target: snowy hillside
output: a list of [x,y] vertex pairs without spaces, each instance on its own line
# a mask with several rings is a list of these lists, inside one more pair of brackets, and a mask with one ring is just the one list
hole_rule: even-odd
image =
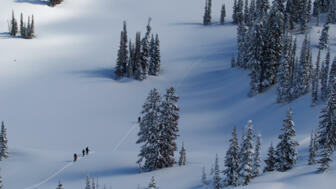
[[[4,189],[15,189],[56,188],[58,181],[62,181],[64,188],[84,188],[86,173],[98,179],[101,187],[105,184],[114,188],[136,188],[139,184],[145,188],[153,175],[160,189],[172,188],[176,189],[201,188],[201,172],[204,165],[208,172],[217,153],[219,155],[221,169],[233,126],[237,126],[239,133],[249,120],[253,120],[255,131],[262,134],[262,157],[264,158],[268,147],[271,142],[275,144],[288,108],[292,106],[299,145],[299,161],[297,167],[290,171],[282,173],[277,172],[264,174],[252,181],[250,185],[241,188],[308,189],[328,189],[335,185],[336,167],[335,162],[327,174],[315,174],[316,166],[307,166],[309,138],[311,131],[317,127],[322,104],[311,108],[311,95],[307,94],[289,104],[276,104],[276,91],[274,87],[255,97],[249,98],[249,77],[247,71],[230,67],[232,53],[236,53],[236,26],[231,24],[231,18],[233,1],[225,0],[227,11],[226,25],[222,26],[218,24],[222,1],[213,1],[213,17],[215,24],[205,27],[201,24],[204,8],[204,0],[67,0],[55,7],[50,7],[42,0],[8,0],[0,3],[0,119],[6,121],[10,157],[0,163]],[[136,144],[138,128],[137,119],[150,89],[157,88],[162,93],[170,86],[175,86],[179,98],[180,113],[178,147],[184,142],[187,150],[187,166],[170,168],[139,174],[137,162],[140,145]],[[162,63],[160,76],[150,78],[141,82],[129,79],[116,80],[112,79],[123,21],[127,21],[128,33],[133,42],[137,31],[145,32],[148,17],[152,17],[153,32],[160,34]],[[22,11],[25,16],[34,14],[36,38],[31,40],[8,37],[7,23],[13,9],[17,18]],[[322,28],[313,26],[310,33],[313,50],[313,61],[316,61],[318,39]],[[94,151],[87,157],[79,159],[76,163],[72,163],[73,153],[79,153],[87,145]],[[335,36],[330,35],[331,57],[336,55]],[[330,34],[335,34],[335,26],[331,24]],[[298,45],[304,36],[298,34]]]

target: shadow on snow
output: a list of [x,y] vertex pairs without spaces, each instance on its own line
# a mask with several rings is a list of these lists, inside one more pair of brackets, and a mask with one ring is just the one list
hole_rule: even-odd
[[15,2],[20,3],[27,3],[41,5],[49,5],[49,1],[45,0],[15,0]]

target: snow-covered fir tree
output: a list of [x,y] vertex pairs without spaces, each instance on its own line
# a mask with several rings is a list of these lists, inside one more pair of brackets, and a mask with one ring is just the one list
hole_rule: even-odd
[[247,67],[248,69],[248,62],[245,61],[247,57],[248,49],[246,49],[247,45],[248,42],[246,41],[247,37],[247,30],[246,26],[242,23],[239,23],[237,29],[237,38],[238,54],[236,64],[242,68],[246,69]]
[[128,46],[127,48],[128,43],[127,34],[127,30],[126,21],[124,21],[123,24],[123,31],[121,32],[120,43],[116,64],[115,73],[116,77],[119,79],[125,75],[127,71],[127,64],[129,63],[128,56]]
[[[56,189],[63,189],[63,186],[61,182],[59,181],[58,185]],[[1,189],[1,186],[0,188]]]
[[264,161],[266,165],[267,166],[265,166],[263,171],[266,172],[271,172],[275,170],[276,159],[275,155],[275,151],[272,142],[268,150],[267,157]]
[[218,156],[216,153],[215,166],[214,170],[213,185],[213,189],[221,189],[222,187],[221,179],[220,175],[220,171],[219,164]]
[[238,7],[237,4],[237,0],[234,0],[233,11],[232,17],[233,21],[233,24],[237,24],[238,23],[237,20],[237,13],[238,9],[237,11]]
[[329,96],[329,91],[330,93],[328,81],[329,77],[330,58],[330,50],[328,50],[327,55],[326,53],[325,61],[323,61],[321,71],[321,100],[325,101],[328,100]]
[[146,78],[143,78],[142,70],[141,57],[142,56],[141,49],[141,34],[142,33],[138,32],[136,34],[135,48],[134,59],[134,78],[137,80],[142,80]]
[[91,189],[90,178],[88,174],[86,174],[86,184],[85,189]]
[[243,0],[238,0],[237,3],[237,10],[236,15],[237,23],[240,24],[244,22],[244,17],[243,6],[244,8],[243,4],[244,6]]
[[295,79],[295,90],[294,88],[296,98],[301,96],[304,95],[310,91],[310,87],[312,76],[312,56],[311,52],[310,41],[307,35],[306,35],[302,45],[300,58],[298,67],[296,71],[297,71]]
[[92,185],[91,189],[96,189],[96,185],[95,180],[96,179],[92,178]]
[[151,180],[147,188],[148,189],[158,189],[157,185],[156,184],[154,176],[151,178]]
[[270,7],[269,1],[267,0],[256,0],[256,11],[257,19],[261,19],[262,18],[267,14],[268,10]]
[[315,67],[313,74],[312,81],[312,104],[313,106],[317,105],[319,97],[318,95],[319,87],[320,70],[320,55],[321,53],[319,49],[318,53]]
[[249,13],[249,20],[248,25],[250,28],[255,21],[257,17],[256,14],[256,5],[255,0],[251,0],[250,2]]
[[329,96],[335,91],[336,87],[335,84],[336,86],[336,57],[334,57],[331,67],[329,75],[328,86],[329,91],[328,96]]
[[9,33],[10,35],[15,37],[18,32],[18,24],[14,14],[14,10],[12,10],[12,17],[9,23]]
[[319,159],[318,160],[319,166],[318,170],[322,172],[326,171],[329,168],[331,160],[331,156],[335,147],[336,143],[336,135],[334,131],[336,130],[335,119],[336,121],[336,95],[334,92],[329,99],[327,106],[321,111],[320,122],[319,121],[318,133],[316,139]]
[[225,4],[223,4],[221,9],[220,22],[221,25],[224,25],[225,21],[226,13]]
[[308,25],[310,21],[310,16],[311,4],[311,0],[301,0],[300,5],[301,5],[299,10],[301,11],[300,14],[300,28],[303,33],[306,33],[308,26]]
[[139,156],[138,164],[144,161],[143,169],[151,171],[156,169],[165,167],[165,163],[164,158],[160,152],[160,147],[161,143],[160,136],[160,120],[159,122],[160,114],[160,110],[161,98],[158,90],[154,88],[150,92],[144,105],[143,104],[143,109],[141,113],[142,115],[142,119],[140,123],[140,130],[138,136],[137,144],[142,144]]
[[150,49],[149,74],[150,75],[158,76],[160,72],[161,55],[160,54],[160,42],[158,34],[156,34],[155,39],[153,35],[151,38]]
[[249,1],[247,0],[245,0],[243,16],[244,16],[244,23],[245,25],[249,25],[250,18],[249,5]]
[[253,177],[253,157],[254,153],[253,144],[253,135],[254,137],[253,130],[253,124],[251,120],[248,123],[246,135],[242,144],[241,149],[241,160],[239,164],[239,170],[240,184],[243,185],[248,185],[248,184]]
[[146,33],[144,37],[141,41],[141,54],[140,58],[141,68],[141,76],[142,80],[147,78],[149,70],[150,51],[150,44],[151,28],[150,24],[151,20],[151,18],[149,18],[148,23],[146,29],[147,27]]
[[7,130],[5,126],[4,122],[3,120],[1,125],[0,142],[0,160],[8,158],[8,143],[7,134]]
[[127,65],[127,77],[132,78],[134,77],[134,73],[135,69],[134,70],[135,64],[135,50],[134,43],[133,45],[130,39],[129,44],[129,59]]
[[315,139],[315,133],[312,131],[310,139],[309,152],[309,154],[308,165],[312,165],[316,163],[315,159],[316,157]]
[[278,171],[286,171],[293,168],[296,164],[297,158],[297,151],[296,147],[299,145],[297,141],[293,138],[297,135],[296,134],[294,126],[293,116],[291,108],[290,107],[287,113],[287,117],[283,122],[282,134],[280,134],[278,138],[280,139],[280,141],[276,147],[276,164],[275,166]]
[[328,47],[329,35],[329,25],[327,24],[325,24],[321,33],[321,35],[319,39],[319,48],[322,50]]
[[223,172],[225,176],[225,178],[224,182],[226,186],[238,186],[238,181],[239,173],[238,175],[239,161],[239,150],[240,152],[238,141],[237,132],[235,126],[232,132],[232,137],[229,141],[230,145],[229,148],[226,153],[225,160],[224,165],[225,163],[225,168]]
[[[175,161],[174,156],[174,152],[177,148],[176,145],[176,141],[178,134],[179,129],[178,128],[179,112],[179,108],[177,104],[179,98],[176,94],[176,90],[172,87],[167,89],[166,93],[161,104],[159,108],[160,113],[159,118],[160,136],[159,140],[160,144],[159,149],[160,147],[160,153],[163,157],[163,167],[172,167]],[[182,148],[181,155],[181,165],[185,165],[186,161],[186,153],[183,144]]]
[[336,24],[336,4],[335,0],[330,0],[329,12],[328,13],[328,18],[327,22],[331,24]]
[[261,169],[260,171],[261,167],[261,135],[259,134],[256,139],[256,143],[254,152],[253,161],[253,168],[252,166],[253,173],[253,177],[256,177],[260,175]]
[[201,179],[202,181],[202,186],[204,187],[208,185],[208,181],[206,172],[205,167],[206,166],[203,166],[202,171],[202,175]]
[[178,164],[180,165],[178,166],[185,166],[186,164],[186,151],[184,146],[184,142],[183,141],[181,149],[179,154],[180,154],[179,160]]
[[203,25],[211,25],[211,12],[212,4],[212,0],[206,0],[205,5],[205,10],[203,18]]

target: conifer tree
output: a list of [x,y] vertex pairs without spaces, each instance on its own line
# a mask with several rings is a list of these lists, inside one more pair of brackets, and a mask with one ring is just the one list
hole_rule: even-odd
[[[56,189],[63,189],[63,186],[60,181],[59,181],[58,185]],[[1,186],[0,188],[1,189]]]
[[21,36],[24,36],[25,34],[23,17],[23,13],[21,13],[20,20],[20,32]]
[[237,10],[236,15],[237,23],[240,24],[244,22],[244,18],[243,7],[243,0],[238,0],[237,5]]
[[317,12],[317,17],[316,26],[320,26],[320,10],[318,7]]
[[125,75],[127,71],[127,65],[129,61],[128,58],[128,49],[127,45],[128,43],[127,36],[127,32],[126,23],[124,20],[123,26],[123,30],[121,33],[119,50],[118,51],[118,56],[116,66],[115,73],[118,79],[119,79]]
[[186,151],[184,147],[184,143],[182,143],[182,147],[180,151],[180,155],[179,162],[178,161],[179,166],[185,166],[186,164]]
[[328,18],[327,22],[332,24],[336,24],[336,4],[335,0],[330,0],[330,4],[329,2],[330,6],[329,4]]
[[328,100],[329,96],[329,91],[330,93],[329,86],[330,86],[328,82],[329,77],[330,59],[330,50],[328,49],[325,60],[322,65],[321,74],[321,99],[324,101]]
[[249,21],[248,25],[250,28],[255,21],[257,17],[256,12],[256,5],[255,0],[251,0],[249,10]]
[[151,178],[151,181],[148,186],[147,189],[158,189],[156,185],[155,179],[154,176]]
[[8,144],[7,133],[6,129],[7,130],[5,126],[4,121],[2,121],[0,137],[0,160],[8,158]]
[[268,150],[267,159],[264,160],[264,161],[266,165],[264,169],[264,172],[271,172],[275,170],[276,159],[275,154],[274,148],[272,142]]
[[327,106],[321,111],[320,122],[319,121],[318,134],[316,139],[317,143],[317,146],[319,159],[318,162],[319,166],[318,171],[323,172],[327,171],[330,165],[331,160],[331,156],[336,143],[336,136],[335,132],[336,128],[335,124],[336,116],[336,95],[334,92],[329,99]]
[[223,4],[221,9],[220,24],[223,25],[224,25],[226,14],[225,4]]
[[332,63],[329,75],[328,88],[329,89],[328,96],[329,96],[335,91],[336,87],[335,84],[336,86],[336,57],[334,57],[334,59]]
[[244,24],[247,25],[249,24],[250,18],[249,5],[248,1],[249,2],[248,0],[245,0],[244,9],[244,16],[243,14],[244,18]]
[[327,24],[325,24],[320,37],[319,42],[319,48],[322,50],[328,47],[329,35],[328,33],[329,29],[329,25]]
[[247,62],[245,62],[246,56],[247,58],[248,49],[246,49],[247,45],[246,43],[249,43],[246,41],[247,35],[247,29],[243,23],[239,23],[237,29],[237,39],[238,53],[237,60],[236,64],[242,68],[246,69],[247,68],[248,68]]
[[315,164],[316,153],[315,149],[316,151],[315,144],[315,136],[313,131],[312,131],[310,139],[309,152],[309,153],[308,165],[312,165]]
[[202,172],[202,186],[204,187],[208,185],[207,175],[205,169],[205,168],[203,165]]
[[237,18],[237,10],[238,12],[237,0],[234,0],[233,11],[232,17],[233,21],[233,24],[237,24],[238,23]]
[[287,113],[287,117],[283,122],[283,128],[281,129],[283,133],[279,135],[280,142],[278,144],[276,148],[276,169],[279,171],[286,171],[294,167],[296,163],[297,159],[297,152],[296,148],[299,144],[298,143],[294,138],[296,135],[295,129],[294,128],[294,124],[292,112],[291,108],[290,108]]
[[146,102],[143,106],[142,115],[142,119],[140,123],[140,130],[138,136],[137,144],[142,144],[139,156],[138,164],[144,161],[143,168],[150,171],[160,168],[164,168],[164,160],[160,153],[161,148],[160,147],[161,143],[160,136],[160,129],[159,125],[160,123],[159,119],[161,99],[159,92],[154,87],[150,92]]
[[130,39],[129,44],[129,57],[127,67],[127,77],[132,78],[134,77],[135,59],[135,50],[134,43],[133,45]]
[[230,142],[230,146],[226,153],[225,160],[225,167],[226,167],[223,172],[224,172],[225,178],[225,185],[228,186],[238,186],[238,180],[239,174],[238,176],[239,157],[239,150],[240,152],[238,141],[236,128],[234,127],[233,131],[232,132],[232,138],[228,141]]
[[248,185],[253,176],[253,157],[254,153],[253,146],[253,125],[251,119],[248,123],[247,131],[246,135],[242,144],[241,150],[242,152],[241,156],[241,161],[239,167],[239,175],[241,179],[241,184],[244,185]]
[[318,102],[318,94],[319,86],[320,70],[320,49],[318,52],[317,59],[313,75],[312,82],[312,105],[315,106]]
[[3,185],[2,176],[0,174],[0,189],[3,189]]
[[252,166],[253,173],[253,177],[256,177],[260,175],[261,163],[261,136],[260,134],[257,136],[255,150],[254,149],[253,163],[253,168]]
[[141,51],[141,42],[140,38],[141,36],[140,32],[137,32],[136,35],[135,49],[134,58],[134,76],[136,80],[142,80],[144,79],[142,74],[142,70],[141,57],[142,56]]
[[155,37],[155,39],[152,35],[151,44],[150,57],[149,74],[152,75],[156,76],[159,75],[160,71],[161,56],[160,53],[160,41],[157,33]]
[[212,3],[211,1],[213,0],[206,0],[205,11],[203,19],[203,24],[206,25],[211,25],[211,9]]
[[85,189],[91,189],[90,180],[90,178],[88,174],[86,176],[86,185]]
[[18,25],[14,15],[14,11],[12,11],[12,16],[9,26],[9,33],[10,35],[15,37],[18,31]]
[[257,12],[256,14],[258,19],[260,19],[264,17],[267,13],[268,9],[270,8],[269,1],[267,0],[256,0],[256,12]]
[[214,172],[213,183],[213,188],[216,189],[221,189],[222,187],[220,173],[219,163],[218,159],[218,155],[216,153],[215,166]]
[[[172,86],[171,88],[167,89],[166,93],[161,104],[159,108],[160,113],[159,117],[160,135],[159,142],[161,143],[159,149],[160,147],[160,153],[162,156],[164,164],[163,167],[172,167],[175,161],[174,156],[174,152],[177,148],[176,145],[176,141],[178,134],[179,129],[178,128],[179,113],[179,108],[177,104],[179,98],[176,94],[175,90]],[[186,156],[184,146],[182,146],[181,154],[181,165],[185,165],[186,161]]]

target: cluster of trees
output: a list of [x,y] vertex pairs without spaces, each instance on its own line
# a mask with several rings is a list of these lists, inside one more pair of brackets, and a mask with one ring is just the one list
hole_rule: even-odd
[[55,6],[62,3],[64,1],[62,0],[50,0],[49,5],[50,3],[50,6],[54,7]]
[[[236,128],[233,128],[232,137],[229,141],[230,145],[226,153],[224,164],[225,164],[225,170],[220,170],[218,161],[218,157],[216,154],[215,166],[211,174],[213,174],[213,185],[214,189],[219,189],[225,186],[232,186],[234,187],[242,185],[247,185],[254,178],[260,175],[262,171],[261,168],[262,164],[261,159],[261,135],[255,136],[252,121],[248,121],[247,130],[243,130],[242,135],[242,142],[239,144]],[[268,151],[267,157],[264,161],[266,165],[263,170],[265,172],[275,171],[275,170],[283,172],[292,168],[296,165],[297,157],[297,151],[296,149],[299,144],[294,138],[296,135],[293,119],[292,111],[290,108],[287,113],[287,117],[283,121],[282,133],[278,137],[280,141],[274,149],[273,145],[271,144]],[[203,185],[209,184],[205,170],[203,167],[202,180]],[[221,172],[224,176],[224,179],[221,178]]]
[[2,160],[8,158],[8,143],[7,134],[7,130],[3,121],[2,121],[0,137],[0,160]]
[[[293,39],[291,32],[299,25],[299,30],[305,33],[311,18],[310,13],[311,2],[307,0],[280,0],[282,1],[274,0],[271,8],[267,0],[263,0],[251,1],[249,6],[247,1],[244,9],[243,0],[239,0],[235,3],[233,16],[234,22],[238,24],[237,32],[238,54],[236,59],[232,57],[232,66],[238,66],[242,68],[251,70],[250,75],[250,88],[249,96],[253,96],[261,93],[273,85],[278,84],[278,102],[289,102],[309,92],[312,87],[315,91],[319,88],[311,85],[316,75],[313,70],[310,40],[307,34],[301,48],[301,53],[298,59],[296,55],[296,39]],[[326,49],[328,41],[328,31],[329,27],[327,22],[320,37],[320,49]],[[329,12],[330,21],[336,18],[333,10],[330,7]]]
[[310,165],[318,163],[319,165],[318,171],[323,172],[327,171],[329,167],[332,160],[331,157],[336,146],[336,122],[335,124],[336,116],[336,96],[335,91],[329,99],[328,103],[325,108],[321,111],[320,122],[316,133],[311,133],[311,140],[309,148],[309,155],[308,164]]
[[[22,38],[27,39],[31,39],[33,38],[35,33],[34,20],[34,15],[28,17],[28,21],[26,22],[25,23],[23,19],[23,15],[21,12],[20,23],[20,34]],[[8,25],[9,33],[10,35],[14,37],[17,36],[17,35],[19,31],[18,27],[18,23],[15,17],[14,12],[13,10],[12,12],[12,17]]]
[[157,33],[155,36],[151,33],[151,28],[150,23],[151,19],[149,19],[145,36],[141,40],[141,33],[139,32],[136,33],[136,39],[135,44],[132,44],[131,39],[128,43],[128,40],[126,23],[124,20],[123,28],[120,39],[120,45],[117,58],[115,72],[116,77],[119,79],[123,77],[135,78],[137,80],[142,80],[146,79],[149,75],[158,76],[160,72],[161,55],[160,54],[160,41]]
[[[203,25],[211,25],[212,23],[211,11],[212,7],[212,0],[206,0],[205,5],[205,10],[203,18]],[[226,13],[225,4],[222,4],[220,15],[220,22],[218,22],[222,25],[224,25],[225,21]]]
[[[140,123],[140,129],[138,136],[137,144],[142,144],[140,152],[138,156],[140,157],[137,163],[138,163],[141,170],[150,171],[157,169],[169,167],[173,166],[175,162],[174,152],[177,150],[176,141],[178,134],[179,107],[177,105],[179,97],[175,93],[175,89],[171,86],[166,92],[162,99],[157,89],[152,89],[149,94],[141,112],[142,116]],[[186,161],[185,156],[185,150],[183,145],[180,155],[181,153],[179,164],[184,165]]]

